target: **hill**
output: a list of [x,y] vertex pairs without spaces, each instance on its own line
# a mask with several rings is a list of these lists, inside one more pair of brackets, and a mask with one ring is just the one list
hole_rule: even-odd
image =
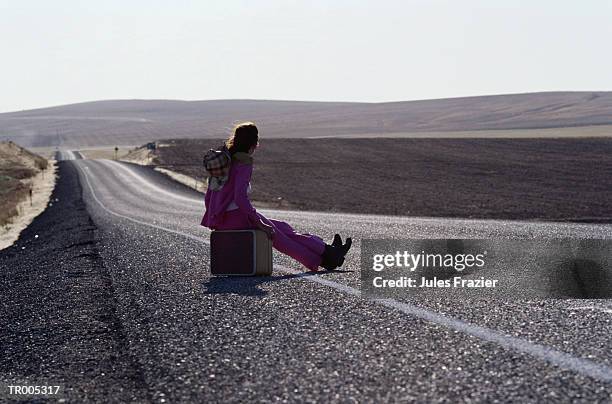
[[28,147],[60,146],[71,147],[106,145],[134,145],[161,138],[212,138],[225,136],[235,122],[253,120],[258,124],[266,137],[285,137],[294,138],[357,135],[386,135],[435,132],[576,127],[598,125],[612,125],[612,92],[549,92],[538,93],[484,96],[417,101],[374,103],[320,102],[245,100],[181,101],[171,100],[112,100],[91,102],[0,114],[0,139],[10,139]]

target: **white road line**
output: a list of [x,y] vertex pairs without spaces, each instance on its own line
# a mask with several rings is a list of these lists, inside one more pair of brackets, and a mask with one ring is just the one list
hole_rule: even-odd
[[[612,383],[612,368],[606,365],[597,363],[587,359],[579,358],[543,345],[538,344],[516,337],[450,317],[410,304],[390,299],[373,299],[373,301],[381,305],[429,322],[447,327],[498,345],[505,349],[509,349],[532,356],[564,369],[573,371],[582,375],[605,382]],[[93,198],[104,210],[113,215],[140,224],[182,236],[206,244],[210,244],[207,239],[142,221],[114,212],[103,205],[97,197],[89,180],[87,172],[78,168],[83,174]],[[284,272],[295,275],[301,278],[327,286],[349,295],[361,297],[360,290],[307,273],[283,266],[275,265]]]
[[203,238],[191,235],[191,234],[167,228],[146,222],[124,215],[115,212],[107,208],[98,198],[93,189],[89,180],[87,171],[83,170],[76,164],[75,164],[83,175],[93,198],[100,206],[103,209],[107,212],[113,215],[133,222],[139,224],[159,229],[168,232],[179,235],[198,241],[203,242],[201,241],[207,242],[207,240]]
[[567,310],[582,310],[597,311],[608,314],[612,314],[612,307],[607,306],[607,307],[598,306],[594,305],[587,305],[585,306],[580,306],[568,307]]

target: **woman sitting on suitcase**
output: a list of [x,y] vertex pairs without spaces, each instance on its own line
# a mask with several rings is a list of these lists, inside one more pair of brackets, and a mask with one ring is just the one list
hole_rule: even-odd
[[217,157],[231,159],[231,163],[220,163],[208,161],[213,168],[218,163],[217,175],[210,177],[205,199],[206,210],[201,225],[216,230],[232,230],[259,229],[264,231],[273,242],[273,248],[297,260],[309,269],[314,271],[321,267],[331,270],[343,265],[345,256],[351,245],[351,238],[347,238],[345,245],[337,233],[331,245],[326,244],[322,239],[314,235],[297,233],[288,223],[268,218],[257,212],[250,202],[248,196],[250,192],[250,181],[253,169],[253,160],[251,156],[258,146],[258,129],[253,123],[247,122],[236,126],[231,136],[226,142],[224,152],[210,151],[217,154],[213,159]]

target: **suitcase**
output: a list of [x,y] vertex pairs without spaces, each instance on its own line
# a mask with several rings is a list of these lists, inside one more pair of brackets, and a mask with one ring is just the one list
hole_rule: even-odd
[[210,250],[211,260],[211,271],[212,275],[233,275],[240,276],[271,275],[273,266],[272,259],[272,242],[262,230],[229,230],[227,231],[213,231],[211,234]]

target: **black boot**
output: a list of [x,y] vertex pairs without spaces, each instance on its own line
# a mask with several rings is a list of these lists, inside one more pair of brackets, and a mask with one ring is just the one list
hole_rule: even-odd
[[338,267],[342,266],[345,260],[345,257],[350,248],[352,244],[352,239],[348,236],[344,245],[340,244],[341,245],[337,248],[340,250],[341,256],[340,261],[339,259]]
[[322,255],[322,261],[320,266],[328,270],[333,270],[341,265],[344,261],[343,250],[339,247],[334,246],[326,244],[325,249]]
[[335,234],[333,239],[332,246],[339,247],[343,245],[341,237],[339,234]]
[[352,238],[348,237],[347,236],[345,244],[340,247],[343,252],[343,256],[345,256],[351,247],[352,243]]

